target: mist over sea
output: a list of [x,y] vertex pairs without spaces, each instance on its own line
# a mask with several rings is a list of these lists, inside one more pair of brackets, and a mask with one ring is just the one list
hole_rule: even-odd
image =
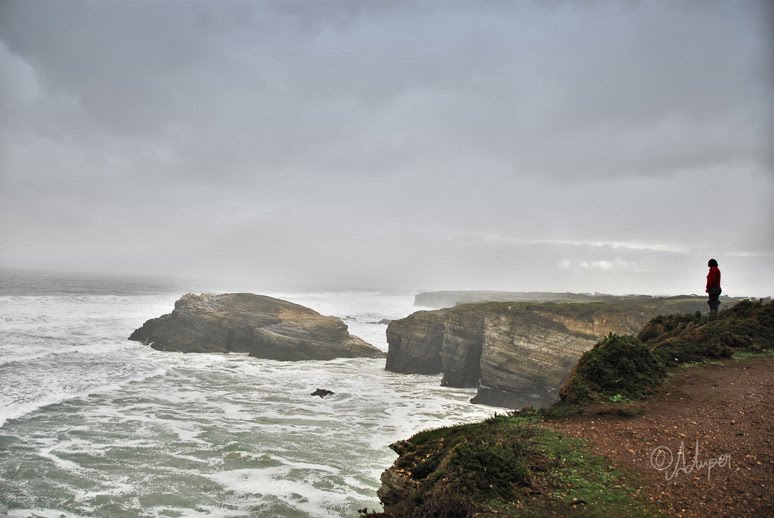
[[[165,353],[126,339],[145,320],[170,312],[186,286],[148,279],[0,271],[0,514],[15,516],[208,516],[324,517],[356,516],[358,508],[380,508],[376,492],[381,472],[397,458],[387,445],[426,428],[480,420],[492,414],[494,409],[469,404],[473,390],[440,387],[440,376],[400,375],[384,371],[384,359],[343,359],[331,361],[279,362],[234,355]],[[343,319],[353,333],[386,351],[384,319],[400,318],[414,311],[412,293],[338,292],[322,293],[267,293]],[[336,392],[323,400],[309,394],[319,386]]]

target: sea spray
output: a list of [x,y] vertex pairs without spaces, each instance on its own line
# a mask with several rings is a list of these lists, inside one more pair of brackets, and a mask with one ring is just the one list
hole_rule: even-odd
[[[326,362],[276,362],[236,355],[163,353],[125,339],[144,320],[170,311],[181,292],[129,293],[113,294],[108,282],[101,296],[92,283],[89,294],[56,293],[48,282],[43,296],[28,285],[29,294],[0,295],[0,358],[0,412],[5,416],[0,427],[0,512],[15,515],[180,515],[353,516],[362,507],[378,508],[379,475],[396,457],[387,445],[425,428],[481,420],[494,410],[469,404],[473,390],[441,388],[439,376],[407,376],[384,371],[384,360],[343,359]],[[413,294],[390,295],[376,292],[332,293],[320,294],[269,294],[345,319],[351,332],[386,350],[383,321],[410,314]],[[308,395],[320,386],[336,393],[323,399]]]

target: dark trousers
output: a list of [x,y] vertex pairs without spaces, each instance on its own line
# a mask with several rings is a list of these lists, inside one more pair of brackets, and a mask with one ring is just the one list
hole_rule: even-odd
[[710,310],[710,314],[717,314],[718,310],[720,304],[719,297],[722,291],[718,286],[717,288],[710,288],[708,291],[709,298],[708,303]]

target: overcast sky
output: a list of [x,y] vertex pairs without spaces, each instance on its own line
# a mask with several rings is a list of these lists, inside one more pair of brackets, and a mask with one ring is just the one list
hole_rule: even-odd
[[774,14],[769,1],[668,2],[338,1],[171,2],[173,1],[0,1],[0,267],[134,273],[232,279],[272,289],[372,288],[534,290],[662,294],[703,293],[707,259],[718,259],[727,295],[774,295]]

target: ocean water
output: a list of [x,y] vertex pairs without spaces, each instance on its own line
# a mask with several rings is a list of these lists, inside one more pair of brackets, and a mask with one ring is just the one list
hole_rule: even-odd
[[[185,287],[144,279],[5,272],[0,272],[0,514],[14,516],[209,516],[324,517],[357,516],[358,508],[378,509],[379,476],[397,458],[387,445],[425,428],[482,420],[496,409],[469,404],[472,390],[440,387],[440,376],[400,375],[384,371],[384,359],[343,359],[325,362],[278,362],[237,355],[162,353],[126,338],[146,320],[169,312]],[[268,293],[344,319],[352,332],[386,351],[384,319],[400,318],[414,311],[412,294],[388,294],[376,292],[329,292],[325,293]],[[309,395],[316,387],[333,390],[336,394],[323,399]]]

